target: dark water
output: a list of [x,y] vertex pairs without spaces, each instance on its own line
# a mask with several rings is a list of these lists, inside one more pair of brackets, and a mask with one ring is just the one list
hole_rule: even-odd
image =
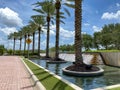
[[82,77],[68,76],[63,74],[62,72],[62,68],[63,68],[72,64],[73,63],[69,62],[61,64],[50,64],[46,63],[46,60],[31,60],[34,62],[45,68],[54,73],[71,82],[77,85],[78,86],[79,86],[85,90],[89,90],[95,88],[102,87],[110,85],[112,85],[120,83],[120,68],[112,67],[103,65],[99,66],[102,67],[105,71],[103,76],[93,77]]

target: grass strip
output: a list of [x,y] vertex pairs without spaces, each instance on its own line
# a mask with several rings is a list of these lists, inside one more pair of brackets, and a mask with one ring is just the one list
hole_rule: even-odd
[[84,51],[87,52],[120,52],[120,50],[91,50],[89,51]]
[[120,90],[120,87],[118,87],[109,89],[107,90]]
[[24,60],[25,62],[34,74],[35,76],[36,74],[36,76],[41,83],[43,84],[46,89],[47,90],[75,90],[67,84],[53,76],[54,75],[49,74],[48,72],[43,69],[39,67],[27,60]]

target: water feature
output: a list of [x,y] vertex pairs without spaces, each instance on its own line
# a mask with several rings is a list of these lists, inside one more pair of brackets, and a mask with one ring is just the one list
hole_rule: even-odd
[[99,66],[102,67],[105,71],[103,76],[95,77],[79,77],[71,76],[67,76],[62,73],[62,68],[68,66],[72,64],[72,62],[69,62],[61,64],[50,64],[46,63],[46,60],[39,60],[33,59],[35,60],[31,60],[34,62],[49,70],[54,73],[71,82],[79,86],[85,90],[89,90],[95,88],[102,87],[110,85],[118,84],[120,82],[120,78],[117,77],[120,77],[120,68],[113,67],[102,65]]

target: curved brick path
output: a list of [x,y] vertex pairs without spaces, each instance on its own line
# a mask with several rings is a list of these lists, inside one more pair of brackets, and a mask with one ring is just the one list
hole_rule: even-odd
[[22,62],[21,61],[19,57],[15,56],[0,56],[0,90],[35,90],[34,87],[34,86],[31,81],[30,78],[30,77],[28,73],[25,69]]

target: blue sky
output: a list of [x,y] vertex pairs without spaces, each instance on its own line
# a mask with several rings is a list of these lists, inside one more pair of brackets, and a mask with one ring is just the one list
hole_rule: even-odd
[[[13,46],[13,41],[9,40],[7,40],[7,35],[16,31],[21,30],[19,29],[25,25],[27,25],[30,19],[30,16],[37,14],[39,14],[32,10],[35,7],[31,5],[38,1],[38,0],[4,0],[0,0],[0,38],[0,44],[4,44],[6,48],[12,48]],[[105,24],[114,23],[119,23],[120,21],[120,0],[83,0],[82,9],[83,9],[82,16],[82,33],[85,33],[93,35],[94,32],[96,32],[100,31]],[[74,42],[74,11],[73,9],[69,9],[70,13],[71,13],[71,17],[65,16],[68,18],[63,21],[67,24],[61,24],[60,29],[60,45],[65,44],[73,44]],[[50,47],[54,46],[55,44],[55,25],[51,25],[50,40]],[[44,49],[45,49],[46,39],[46,30],[43,31],[45,31],[44,34],[41,35],[41,48]],[[19,41],[17,41],[16,43],[17,45],[16,47],[18,50],[19,46]],[[37,48],[37,41],[36,42],[35,40],[36,46],[36,50]],[[36,35],[36,40],[37,40],[37,33]],[[39,0],[40,1],[42,1],[43,0]]]

